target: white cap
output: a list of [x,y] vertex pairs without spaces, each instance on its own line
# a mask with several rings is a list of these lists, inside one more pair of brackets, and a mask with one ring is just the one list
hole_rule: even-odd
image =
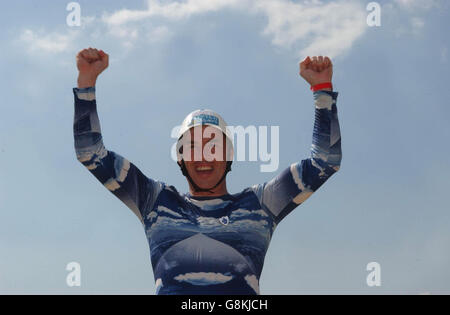
[[[228,153],[228,157],[227,160],[231,160],[233,156],[233,138],[227,127],[227,125],[223,118],[217,113],[209,109],[199,109],[189,113],[183,121],[179,130],[178,137],[178,142],[185,132],[194,127],[204,125],[208,125],[218,129],[225,135],[231,145],[231,151],[227,149]],[[178,146],[177,148],[177,155],[178,153]]]

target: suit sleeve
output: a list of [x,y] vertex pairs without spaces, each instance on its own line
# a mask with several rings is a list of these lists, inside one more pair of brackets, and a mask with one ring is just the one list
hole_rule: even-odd
[[315,116],[310,157],[292,164],[281,172],[278,176],[265,183],[252,186],[253,190],[257,196],[263,208],[273,216],[275,223],[278,223],[288,214],[307,199],[325,183],[333,174],[339,170],[342,156],[340,129],[338,119],[336,103],[338,92],[325,91],[321,90],[313,93],[315,108]]
[[95,176],[106,188],[123,202],[127,207],[131,209],[142,223],[147,211],[150,211],[157,196],[162,189],[163,183],[146,177],[135,165],[120,155],[104,147],[96,105],[95,87],[81,89],[73,88],[75,108],[73,131],[74,133],[74,145],[77,158],[79,162],[87,168],[89,172]]

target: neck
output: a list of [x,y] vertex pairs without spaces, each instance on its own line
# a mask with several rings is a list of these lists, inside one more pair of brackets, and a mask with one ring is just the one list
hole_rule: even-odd
[[211,191],[195,191],[193,186],[189,182],[189,191],[192,196],[210,196],[212,197],[217,196],[221,196],[227,194],[228,194],[228,192],[226,186],[226,179],[224,179],[221,183],[210,192]]

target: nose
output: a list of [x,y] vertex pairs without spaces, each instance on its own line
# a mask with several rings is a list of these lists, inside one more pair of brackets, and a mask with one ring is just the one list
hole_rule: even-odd
[[203,160],[205,160],[209,162],[213,161],[215,158],[215,149],[213,145],[207,143],[203,145],[203,152],[202,156]]

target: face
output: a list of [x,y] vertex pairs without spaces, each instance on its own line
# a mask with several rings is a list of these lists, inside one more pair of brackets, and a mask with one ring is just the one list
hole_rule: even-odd
[[188,172],[194,182],[201,188],[208,188],[214,186],[222,177],[226,168],[226,137],[219,129],[204,125],[202,126],[197,126],[189,130],[191,136],[184,137],[183,148],[183,157]]

